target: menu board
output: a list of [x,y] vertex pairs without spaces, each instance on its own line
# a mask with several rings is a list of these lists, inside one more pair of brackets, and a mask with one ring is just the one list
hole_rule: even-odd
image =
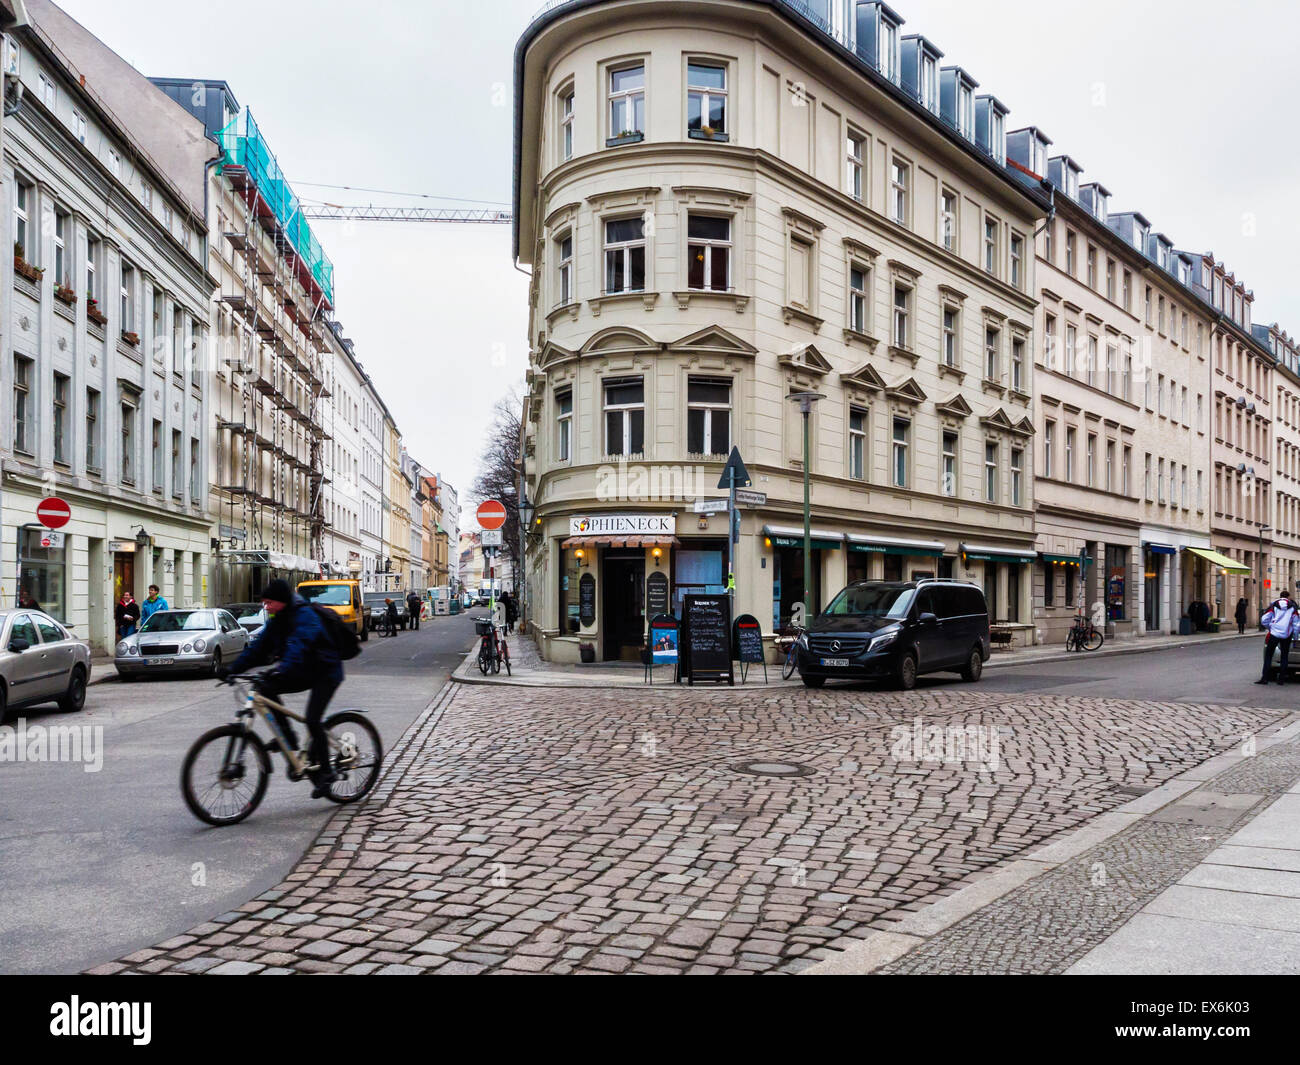
[[757,619],[747,614],[737,618],[734,627],[734,650],[739,661],[752,664],[763,663],[765,659],[761,629]]
[[735,684],[732,664],[730,598],[726,595],[687,595],[684,601],[683,632],[682,636],[683,656],[682,673],[692,685],[696,679]]
[[659,570],[649,574],[646,583],[646,614],[652,618],[669,612],[669,584],[667,575]]
[[579,582],[579,616],[582,625],[587,626],[594,624],[596,616],[595,595],[595,577],[589,572],[582,575]]

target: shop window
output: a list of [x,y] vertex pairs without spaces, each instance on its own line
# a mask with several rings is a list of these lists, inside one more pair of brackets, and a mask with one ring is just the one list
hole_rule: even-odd
[[67,622],[65,547],[41,547],[41,541],[45,533],[43,529],[21,528],[19,532],[19,595],[29,597],[44,611],[60,621]]
[[1055,565],[1045,560],[1042,565],[1043,571],[1043,607],[1052,607],[1054,603],[1055,581]]
[[580,629],[580,611],[579,584],[582,573],[587,571],[583,563],[591,561],[590,557],[578,558],[579,551],[590,551],[590,549],[566,549],[562,551],[558,594],[560,635],[565,636],[576,635]]
[[683,616],[684,597],[688,595],[707,594],[722,594],[726,592],[725,554],[721,549],[683,549],[676,550],[674,558],[673,611],[678,618]]

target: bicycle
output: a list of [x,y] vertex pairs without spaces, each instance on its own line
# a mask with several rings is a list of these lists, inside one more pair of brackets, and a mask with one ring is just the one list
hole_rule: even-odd
[[480,645],[477,662],[481,673],[486,676],[489,672],[499,674],[503,663],[508,676],[512,675],[507,641],[500,634],[494,621],[487,617],[476,617],[475,622],[475,630],[480,639]]
[[1073,625],[1067,634],[1066,645],[1066,651],[1096,650],[1101,647],[1104,641],[1104,634],[1094,626],[1091,621],[1082,614],[1075,616]]
[[[301,782],[314,767],[309,764],[306,751],[292,751],[272,710],[306,725],[306,718],[262,694],[251,683],[261,674],[245,674],[226,680],[236,688],[239,709],[235,722],[214,728],[198,738],[187,753],[181,771],[182,794],[189,809],[198,819],[215,826],[229,826],[244,820],[257,808],[266,793],[272,768],[270,753],[282,753],[288,762],[287,775],[290,781]],[[336,780],[328,786],[326,797],[340,805],[358,802],[373,789],[383,762],[383,750],[379,732],[360,709],[346,709],[329,715],[323,721]],[[260,717],[269,727],[275,740],[268,744],[252,729],[255,717]]]
[[789,680],[795,672],[797,667],[799,640],[807,631],[802,625],[792,624],[783,629],[776,639],[778,649],[784,647],[786,652],[782,667],[782,680]]

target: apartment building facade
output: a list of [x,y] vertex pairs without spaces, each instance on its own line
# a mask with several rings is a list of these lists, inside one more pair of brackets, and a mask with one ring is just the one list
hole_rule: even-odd
[[1268,326],[1253,325],[1252,331],[1257,341],[1268,348],[1275,361],[1273,376],[1273,512],[1272,551],[1265,563],[1264,598],[1269,599],[1284,591],[1293,596],[1300,594],[1300,341],[1275,323]]
[[385,493],[383,498],[384,552],[379,578],[380,590],[390,591],[405,590],[411,569],[411,506],[413,486],[409,478],[402,468],[402,446],[400,433],[390,414],[384,409],[384,457]]
[[[664,574],[673,613],[691,591],[723,591],[734,574],[736,613],[752,613],[770,633],[790,621],[802,599],[803,434],[796,392],[820,393],[810,415],[815,609],[850,579],[953,575],[982,583],[994,613],[1023,643],[1035,640],[1031,581],[1038,555],[1033,518],[1034,229],[1047,210],[1045,194],[1012,176],[1005,165],[1006,108],[922,37],[901,35],[901,19],[884,4],[799,5],[734,2],[684,4],[667,26],[651,4],[620,4],[615,33],[601,4],[552,11],[533,22],[517,49],[516,253],[533,271],[525,450],[528,493],[542,522],[529,542],[529,603],[544,655],[576,662],[580,643],[597,643],[599,658],[628,657],[642,641],[649,577]],[[724,459],[736,444],[765,503],[745,510],[734,546],[725,521],[690,511],[694,495],[715,496]]]
[[362,533],[363,511],[366,502],[363,494],[364,428],[362,424],[366,378],[337,320],[327,323],[322,420],[324,431],[324,497],[322,512],[324,519],[322,568],[329,574],[361,577],[364,572]]
[[[202,130],[131,68],[52,4],[36,0],[25,5],[28,22],[8,26],[4,42],[5,115],[0,143],[0,235],[14,255],[0,260],[0,585],[0,601],[29,596],[99,650],[111,651],[115,641],[112,605],[124,590],[141,598],[155,582],[173,604],[206,602],[210,523],[206,511],[208,395],[202,360],[211,285],[202,265],[205,246],[202,200]],[[72,520],[53,534],[38,520],[37,505],[50,495],[68,502]]]

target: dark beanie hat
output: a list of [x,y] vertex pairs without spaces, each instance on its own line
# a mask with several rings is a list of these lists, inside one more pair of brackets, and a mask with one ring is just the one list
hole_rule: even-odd
[[269,581],[263,590],[261,598],[277,602],[288,603],[292,601],[293,593],[287,581],[279,578]]

